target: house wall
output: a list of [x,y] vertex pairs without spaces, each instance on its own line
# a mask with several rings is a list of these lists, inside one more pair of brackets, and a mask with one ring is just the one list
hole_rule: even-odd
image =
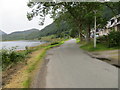
[[115,26],[115,31],[119,30],[118,29],[118,26]]
[[120,31],[120,24],[114,27],[115,31]]
[[108,34],[110,30],[111,29],[104,29],[104,30],[99,32],[99,36],[108,35]]
[[120,23],[117,27],[118,31],[120,31]]

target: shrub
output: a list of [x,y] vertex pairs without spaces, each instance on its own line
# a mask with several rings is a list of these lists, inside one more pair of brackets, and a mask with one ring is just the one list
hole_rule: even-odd
[[102,36],[98,38],[97,39],[97,43],[101,43],[107,46],[108,46],[108,41],[107,43],[108,39],[108,36],[104,35],[105,36]]
[[60,43],[58,42],[55,42],[51,43],[51,45],[55,45]]
[[109,33],[108,36],[108,43],[109,47],[120,47],[120,31],[113,31]]
[[26,46],[25,49],[25,55],[26,55],[32,52],[34,50]]
[[106,46],[111,48],[112,47],[120,47],[120,31],[111,31],[108,35],[100,37],[97,39],[97,43],[101,43],[105,45],[106,45]]
[[20,61],[23,60],[24,60],[25,56],[25,54],[21,52],[18,52],[12,49],[11,50],[3,49],[0,51],[0,56],[1,54],[2,58],[0,58],[0,62],[2,62],[2,68],[3,70],[10,65],[15,64]]

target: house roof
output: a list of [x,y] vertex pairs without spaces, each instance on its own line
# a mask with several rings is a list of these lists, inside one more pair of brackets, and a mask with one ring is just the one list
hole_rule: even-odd
[[111,20],[115,19],[120,17],[120,14],[119,14],[115,16],[110,19]]
[[[106,24],[106,28],[110,28],[116,26],[120,24],[120,20],[119,22],[117,22],[117,18],[120,18],[120,14],[115,16],[109,20],[107,26]],[[114,22],[112,24],[111,21],[114,20]]]

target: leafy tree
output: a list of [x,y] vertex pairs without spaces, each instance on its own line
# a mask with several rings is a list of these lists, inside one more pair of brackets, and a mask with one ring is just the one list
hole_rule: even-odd
[[[52,2],[30,2],[29,1],[28,6],[33,9],[32,10],[31,12],[27,14],[27,16],[29,20],[33,20],[31,19],[36,16],[40,16],[40,25],[43,25],[44,24],[45,16],[49,14],[50,14],[53,19],[54,17],[54,20],[58,20],[58,22],[61,17],[62,19],[60,20],[66,19],[66,21],[71,22],[72,20],[72,23],[75,27],[75,24],[78,28],[78,32],[81,40],[82,41],[84,36],[83,33],[83,32],[87,32],[87,41],[91,40],[90,39],[90,34],[91,26],[92,28],[94,24],[93,23],[95,14],[94,13],[95,9],[97,11],[98,23],[102,25],[103,21],[104,23],[106,19],[102,18],[101,11],[105,5],[106,6],[109,7],[112,11],[113,12],[115,13],[118,8],[119,4],[117,5],[116,5],[113,3],[106,3],[90,2],[62,2],[58,3]],[[87,27],[86,26],[88,27],[83,30],[83,27]]]

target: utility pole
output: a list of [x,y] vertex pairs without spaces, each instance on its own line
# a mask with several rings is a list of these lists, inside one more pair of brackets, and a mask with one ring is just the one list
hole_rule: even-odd
[[96,11],[94,11],[95,15],[95,22],[94,29],[95,27],[94,34],[94,48],[96,48]]

